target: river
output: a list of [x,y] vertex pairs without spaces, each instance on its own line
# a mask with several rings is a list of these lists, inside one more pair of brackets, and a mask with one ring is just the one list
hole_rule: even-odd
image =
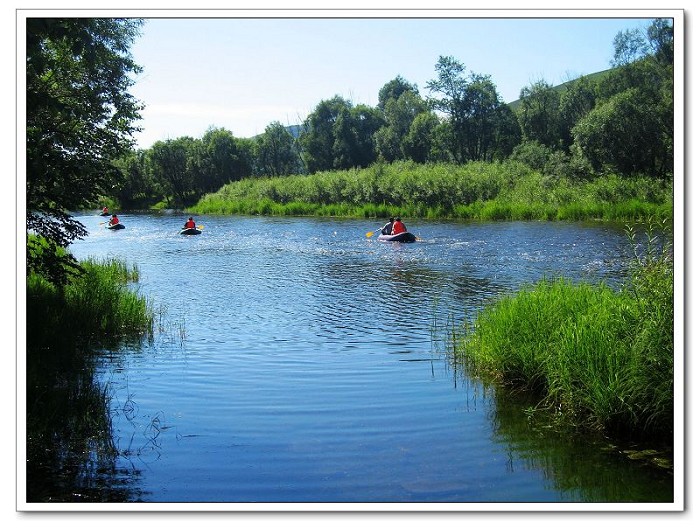
[[621,283],[628,243],[622,227],[605,224],[533,222],[466,223],[405,221],[419,240],[412,244],[384,243],[364,235],[384,223],[368,220],[207,216],[194,219],[205,228],[200,236],[179,236],[184,214],[120,214],[126,230],[104,230],[99,216],[76,216],[91,232],[71,247],[76,257],[117,257],[137,266],[141,276],[136,288],[151,300],[158,314],[158,330],[152,342],[106,351],[99,357],[98,376],[108,388],[119,467],[139,501],[163,503],[236,503],[495,504],[673,502],[673,476],[635,461],[602,442],[574,438],[531,425],[522,411],[524,404],[463,374],[441,347],[451,330],[495,297],[513,291],[542,278],[564,276],[576,281]]

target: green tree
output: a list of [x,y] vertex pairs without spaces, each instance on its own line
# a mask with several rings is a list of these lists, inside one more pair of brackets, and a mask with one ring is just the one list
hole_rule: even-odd
[[520,95],[521,104],[518,108],[518,117],[525,141],[533,140],[551,148],[560,148],[562,144],[562,124],[559,107],[560,103],[560,96],[553,86],[541,79],[533,83],[528,87],[522,89]]
[[374,136],[383,123],[381,112],[366,105],[359,105],[346,109],[342,109],[333,128],[333,169],[346,169],[354,167],[366,167],[376,160],[376,152],[374,144]]
[[255,154],[256,174],[271,176],[277,176],[302,173],[302,169],[299,155],[293,135],[279,122],[274,122],[267,126],[264,132],[255,141]]
[[155,198],[162,195],[162,190],[153,178],[148,166],[147,159],[147,151],[143,150],[136,150],[127,154],[115,162],[122,174],[118,187],[112,195],[116,197],[122,207],[126,208],[144,206]]
[[415,118],[428,110],[427,103],[416,93],[410,90],[406,90],[400,94],[398,98],[391,98],[386,101],[383,112],[385,124],[377,132],[375,136],[377,153],[384,159],[389,162],[399,159],[405,159],[410,157],[407,151],[407,137],[412,124]]
[[[490,76],[471,72],[468,77],[464,77],[464,66],[454,58],[441,56],[436,65],[437,78],[428,82],[427,87],[434,96],[429,99],[431,107],[448,116],[450,127],[450,148],[453,159],[459,164],[471,160],[492,160],[497,153],[507,149],[506,139],[509,135],[510,125],[508,121],[510,117],[502,101]],[[508,120],[501,124],[500,119]]]
[[[674,135],[673,44],[673,28],[667,19],[657,19],[652,21],[645,32],[638,30],[619,33],[614,42],[615,51],[614,68],[598,82],[596,107],[573,128],[574,148],[583,153],[598,171],[603,167],[627,174],[637,172],[664,177],[672,176]],[[599,138],[592,137],[599,131],[603,136]],[[619,120],[617,124],[611,120]]]
[[302,158],[309,173],[320,171],[329,170],[334,167],[334,151],[335,135],[334,130],[335,124],[342,112],[351,108],[351,103],[337,95],[333,98],[321,101],[303,123],[299,138],[299,143],[302,148]]
[[41,251],[35,237],[27,239],[27,269],[43,275],[58,284],[64,284],[69,270],[77,270],[77,263],[69,254],[55,251],[88,234],[85,228],[68,211],[93,206],[101,195],[109,195],[122,174],[112,162],[127,153],[133,144],[132,134],[138,129],[133,123],[140,117],[141,104],[127,92],[133,84],[132,74],[141,71],[130,56],[130,47],[139,32],[142,21],[133,19],[74,18],[28,18],[26,26],[26,144],[27,204],[26,225],[27,233],[35,233],[48,243],[50,251]]
[[564,136],[562,139],[562,146],[568,148],[573,142],[573,137],[571,131],[576,124],[594,108],[597,100],[597,83],[589,77],[582,77],[569,83],[561,94],[559,108],[561,123],[561,130]]
[[420,96],[417,85],[410,83],[401,76],[400,75],[387,83],[379,90],[378,97],[378,108],[383,111],[385,111],[385,107],[388,101],[393,100],[398,100],[403,93],[410,92],[416,96]]
[[195,148],[198,141],[190,137],[181,137],[176,139],[156,142],[148,151],[148,162],[154,177],[160,184],[164,190],[165,198],[169,204],[174,201],[174,205],[183,206],[193,201],[195,193],[195,188],[193,164]]
[[612,97],[607,101],[599,105],[577,124],[573,130],[575,144],[583,153],[597,171],[617,171],[625,175],[645,173],[661,176],[666,168],[663,134],[659,122],[659,116],[650,102],[645,101],[639,89],[630,89]]
[[418,163],[426,163],[430,161],[439,161],[444,158],[438,153],[436,136],[436,132],[440,124],[439,118],[433,112],[425,111],[416,116],[411,123],[408,132],[403,141],[403,153],[410,159]]
[[240,180],[252,174],[252,161],[248,145],[233,136],[231,132],[223,128],[209,128],[202,137],[201,141],[203,149],[202,154],[203,159],[201,163],[203,168],[197,188],[203,192],[208,192],[217,190],[228,182]]

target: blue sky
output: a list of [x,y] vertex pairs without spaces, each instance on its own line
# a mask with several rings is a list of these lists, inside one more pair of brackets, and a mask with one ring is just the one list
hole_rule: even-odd
[[[286,125],[301,123],[320,101],[339,95],[357,104],[376,105],[379,88],[398,75],[417,85],[422,95],[427,96],[426,83],[435,77],[435,65],[440,55],[451,56],[460,61],[468,72],[490,75],[505,103],[517,99],[522,88],[540,79],[555,85],[578,76],[608,69],[613,55],[613,38],[621,30],[646,27],[649,18],[599,18],[607,12],[587,14],[588,18],[415,18],[403,18],[405,11],[389,18],[367,18],[372,12],[353,18],[148,18],[132,49],[134,60],[144,68],[130,92],[146,105],[140,125],[144,130],[136,135],[138,147],[148,148],[156,141],[186,136],[201,137],[209,127],[224,127],[238,137],[250,137],[263,132],[274,120]],[[292,15],[298,17],[305,13],[301,10]],[[508,12],[499,11],[494,16],[502,16]]]

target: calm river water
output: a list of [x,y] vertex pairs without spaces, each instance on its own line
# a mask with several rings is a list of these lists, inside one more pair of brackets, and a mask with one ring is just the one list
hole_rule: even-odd
[[627,244],[623,230],[611,225],[564,223],[436,223],[407,220],[408,228],[421,239],[413,244],[383,243],[364,235],[382,222],[338,219],[242,217],[196,217],[205,228],[200,236],[179,236],[184,214],[120,214],[126,229],[114,232],[102,228],[98,216],[77,216],[90,230],[89,236],[71,247],[76,257],[118,257],[138,266],[142,277],[137,286],[160,314],[154,342],[102,354],[98,372],[110,395],[119,466],[138,500],[149,502],[363,502],[468,503],[529,502],[673,502],[673,477],[630,460],[602,444],[560,436],[528,423],[522,404],[464,375],[439,345],[450,329],[494,297],[545,277],[566,276],[578,281],[620,283]]

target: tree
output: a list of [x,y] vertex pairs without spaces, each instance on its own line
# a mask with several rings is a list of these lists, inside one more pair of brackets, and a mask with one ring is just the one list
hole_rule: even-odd
[[48,244],[48,251],[42,251],[36,238],[27,238],[27,270],[40,273],[57,284],[64,284],[69,273],[78,269],[76,261],[66,252],[57,257],[57,250],[86,235],[88,230],[68,212],[90,206],[102,195],[109,195],[122,174],[112,161],[127,153],[133,144],[132,134],[138,129],[134,124],[142,107],[127,91],[133,83],[130,74],[139,72],[140,68],[133,61],[129,51],[142,23],[138,19],[28,18],[26,32],[26,99],[27,112],[26,143],[27,204],[26,231],[38,235]]
[[256,139],[255,147],[256,173],[261,175],[276,176],[295,174],[302,172],[301,164],[294,138],[287,128],[278,122],[274,122],[267,126],[263,134]]
[[[574,146],[586,156],[594,167],[599,170],[604,167],[627,174],[638,172],[661,176],[671,176],[673,167],[674,123],[673,56],[673,28],[667,19],[656,19],[650,24],[645,33],[639,30],[618,33],[614,42],[615,50],[614,68],[598,82],[596,107],[574,127]],[[598,138],[594,137],[597,131],[604,136]]]
[[567,84],[565,90],[561,93],[559,108],[561,123],[561,131],[564,136],[562,139],[562,146],[566,148],[570,147],[573,142],[571,131],[576,124],[594,108],[597,100],[597,84],[589,77],[582,77]]
[[640,173],[662,175],[668,168],[669,162],[666,158],[666,148],[659,120],[659,115],[643,97],[639,89],[630,89],[614,96],[594,109],[573,128],[574,143],[583,153],[597,171],[608,170],[617,171],[625,175]]
[[533,140],[551,148],[560,148],[562,141],[562,128],[559,109],[560,103],[560,96],[553,86],[543,80],[532,83],[529,87],[522,88],[520,95],[521,104],[518,108],[518,117],[525,141]]
[[136,150],[129,153],[115,162],[115,164],[120,170],[122,174],[119,185],[114,195],[123,207],[128,207],[144,205],[150,200],[161,195],[162,191],[153,178],[147,163],[147,151],[143,150]]
[[385,125],[380,128],[375,135],[377,153],[384,159],[389,162],[399,159],[405,159],[410,157],[407,152],[406,142],[409,131],[414,120],[418,115],[428,110],[427,104],[419,95],[412,91],[406,90],[395,99],[391,98],[386,101],[384,108],[384,117]]
[[502,150],[505,144],[499,146],[499,141],[505,138],[505,133],[509,128],[507,123],[501,124],[499,120],[509,116],[490,76],[470,72],[468,79],[463,76],[464,66],[454,58],[441,56],[436,64],[437,78],[428,82],[427,87],[432,93],[439,95],[429,99],[431,106],[447,116],[451,127],[450,134],[450,148],[452,156],[456,162],[461,163],[471,160],[489,160]]
[[201,141],[203,149],[202,156],[203,171],[197,188],[204,192],[208,192],[217,190],[228,182],[240,180],[252,174],[252,165],[251,154],[248,147],[241,140],[234,137],[231,132],[223,128],[209,128],[202,137]]
[[342,109],[333,128],[333,169],[348,169],[354,167],[367,167],[377,158],[374,144],[374,136],[381,126],[383,121],[380,111],[365,105],[358,105],[347,109]]
[[403,94],[407,92],[414,94],[415,96],[419,96],[417,85],[410,83],[401,76],[400,75],[387,83],[379,90],[378,97],[378,108],[384,112],[387,101],[394,100],[398,100],[401,96]]
[[403,151],[408,158],[418,163],[425,163],[431,161],[437,161],[443,158],[436,153],[436,131],[440,124],[440,119],[432,112],[426,111],[417,115],[410,124],[409,130],[403,142]]
[[343,110],[349,110],[352,106],[350,102],[336,95],[333,99],[321,101],[303,123],[299,138],[299,142],[302,149],[302,158],[309,173],[332,169],[334,165],[334,157],[333,146],[335,142],[334,126]]
[[673,28],[669,19],[658,18],[653,20],[644,32],[639,29],[621,31],[615,37],[613,42],[614,54],[612,65],[616,67],[628,65],[638,60],[651,56],[660,63],[667,65],[673,63],[673,53],[674,47]]
[[195,149],[198,141],[190,137],[181,137],[174,140],[158,141],[148,150],[148,160],[153,175],[163,188],[166,200],[170,202],[173,198],[177,205],[186,205],[193,200],[195,186],[193,164]]

